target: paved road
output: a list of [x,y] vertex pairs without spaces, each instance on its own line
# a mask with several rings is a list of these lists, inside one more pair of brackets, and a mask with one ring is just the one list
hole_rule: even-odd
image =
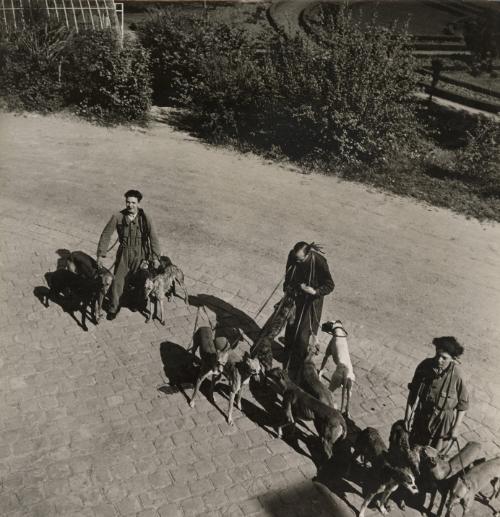
[[[164,251],[187,272],[189,291],[208,306],[210,318],[224,326],[237,325],[250,332],[269,315],[269,307],[255,323],[252,317],[282,274],[287,250],[298,239],[316,240],[325,246],[337,287],[326,303],[324,318],[342,318],[350,332],[350,344],[359,382],[354,395],[353,416],[357,426],[378,426],[386,438],[391,422],[402,415],[408,379],[417,362],[433,352],[429,341],[436,335],[455,334],[466,346],[462,368],[472,388],[473,406],[466,419],[462,439],[479,439],[487,453],[498,452],[500,421],[499,389],[500,225],[483,225],[443,210],[370,191],[363,186],[320,176],[305,175],[258,158],[208,146],[157,121],[149,128],[102,128],[64,117],[2,115],[0,130],[1,271],[0,424],[0,515],[5,516],[233,516],[330,515],[310,480],[318,473],[314,462],[306,455],[310,438],[298,448],[272,437],[273,400],[257,390],[246,395],[242,413],[238,412],[234,429],[223,421],[226,404],[222,388],[213,407],[202,395],[195,410],[189,409],[184,393],[160,389],[172,378],[190,376],[190,368],[181,368],[194,322],[194,312],[179,301],[170,303],[167,325],[145,324],[141,315],[124,309],[116,320],[83,331],[57,304],[45,309],[37,297],[44,290],[44,273],[56,269],[60,249],[94,251],[98,235],[111,212],[121,207],[123,191],[136,186],[145,193],[144,205],[156,221]],[[358,509],[361,499],[357,481],[337,481],[332,477],[325,482]],[[476,502],[474,515],[485,515],[485,507]]]

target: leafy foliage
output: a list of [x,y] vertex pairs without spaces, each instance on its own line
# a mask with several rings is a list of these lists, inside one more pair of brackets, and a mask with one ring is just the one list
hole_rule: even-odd
[[71,33],[59,23],[46,18],[40,13],[35,11],[35,15],[33,19],[26,17],[30,22],[24,29],[4,34],[0,41],[0,93],[8,97],[11,105],[19,105],[24,108],[42,111],[53,111],[61,108],[63,104],[63,87],[60,80],[61,67],[64,59],[67,43],[71,37]]
[[256,40],[244,32],[223,24],[206,23],[202,18],[183,22],[175,12],[155,13],[140,29],[142,43],[151,50],[155,85],[169,101],[189,107],[197,114],[201,128],[214,138],[243,140],[257,145],[276,149],[290,156],[308,159],[326,158],[342,163],[358,163],[383,159],[394,147],[407,145],[415,135],[416,129],[412,93],[416,83],[413,58],[407,47],[408,35],[374,26],[362,28],[342,9],[335,18],[327,49],[321,49],[300,37],[291,40],[279,34]]
[[110,31],[88,31],[74,36],[64,64],[63,76],[67,84],[67,100],[76,106],[80,114],[108,121],[131,121],[145,118],[151,103],[151,78],[149,68],[149,56],[143,47],[133,41],[125,41],[123,47],[119,45],[114,34]]
[[474,184],[479,185],[479,191],[482,195],[500,198],[500,124],[493,121],[480,119],[475,128],[467,132],[467,142],[457,153],[455,169],[460,174],[471,178]]
[[55,111],[67,107],[75,107],[80,114],[104,121],[126,121],[144,118],[150,106],[151,95],[148,53],[138,44],[126,41],[122,47],[111,30],[99,31],[84,31],[77,34],[38,11],[33,17],[26,15],[27,24],[24,28],[4,34],[0,42],[0,94],[6,99],[8,107],[42,111]]

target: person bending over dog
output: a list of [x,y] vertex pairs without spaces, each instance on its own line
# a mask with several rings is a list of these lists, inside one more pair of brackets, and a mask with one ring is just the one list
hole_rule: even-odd
[[407,429],[411,424],[411,414],[415,415],[411,431],[412,444],[429,445],[440,451],[445,451],[450,444],[450,440],[455,439],[469,405],[469,395],[460,371],[456,365],[457,359],[463,354],[463,348],[454,337],[444,336],[432,340],[437,352],[433,358],[428,358],[421,362],[416,369],[412,382],[408,385],[410,392],[405,417],[405,422]]
[[334,290],[335,285],[330,272],[326,258],[322,254],[319,246],[301,241],[297,243],[289,253],[286,268],[285,282],[283,287],[284,292],[294,294],[296,303],[296,314],[294,322],[288,322],[285,332],[285,364],[289,368],[291,379],[295,378],[306,355],[310,340],[312,335],[317,336],[322,313],[323,298]]
[[114,279],[111,289],[111,299],[107,319],[114,319],[120,307],[125,284],[131,282],[141,263],[145,259],[153,262],[153,266],[156,270],[160,265],[159,259],[161,255],[160,246],[152,220],[139,205],[143,196],[138,190],[128,190],[125,194],[126,208],[112,215],[101,235],[97,250],[97,258],[98,266],[102,265],[102,259],[106,257],[111,237],[115,230],[118,234],[119,246],[117,251],[114,272]]

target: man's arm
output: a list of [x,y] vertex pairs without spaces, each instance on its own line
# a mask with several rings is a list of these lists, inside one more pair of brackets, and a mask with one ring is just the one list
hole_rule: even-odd
[[456,438],[458,436],[458,432],[467,411],[469,407],[469,395],[466,386],[460,377],[457,383],[457,394],[458,400],[456,409],[457,411],[455,420],[452,428],[450,433],[452,438]]
[[151,247],[152,259],[159,260],[161,256],[161,252],[159,240],[153,223],[152,219],[148,217],[148,221],[149,235]]
[[325,296],[333,292],[335,285],[332,277],[330,272],[328,264],[325,258],[322,258],[322,260],[318,260],[317,264],[319,268],[318,274],[319,272],[318,278],[320,285],[316,288],[316,292],[317,296]]
[[293,251],[290,251],[287,260],[285,272],[285,280],[283,286],[283,291],[285,292],[293,287],[292,280],[294,275],[295,267],[295,263]]
[[419,401],[419,398],[421,394],[421,387],[424,380],[424,370],[423,363],[420,363],[417,367],[415,371],[414,376],[411,382],[408,386],[409,392],[405,414],[404,421],[405,419],[405,426],[409,432],[410,418],[414,412]]
[[117,222],[116,215],[112,215],[112,216],[106,225],[100,237],[97,249],[97,259],[106,257],[111,237],[116,229]]

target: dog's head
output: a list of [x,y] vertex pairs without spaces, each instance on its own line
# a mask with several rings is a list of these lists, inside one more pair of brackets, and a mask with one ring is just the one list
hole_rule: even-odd
[[158,267],[158,272],[162,273],[166,271],[166,269],[173,265],[172,261],[171,260],[168,256],[161,256],[159,260],[160,264],[159,269]]
[[275,313],[279,310],[279,314],[275,314],[278,318],[282,318],[284,321],[283,323],[287,321],[291,321],[295,320],[295,311],[296,305],[294,296],[288,293],[286,293],[283,298],[279,302],[274,305],[274,309]]
[[414,474],[410,468],[405,466],[406,467],[399,467],[394,469],[394,476],[401,486],[402,485],[405,487],[413,494],[418,493],[418,488],[416,484],[416,479]]
[[256,378],[260,373],[261,371],[261,366],[260,361],[256,358],[252,358],[247,351],[243,356],[242,360],[248,373],[250,377]]
[[286,371],[279,367],[271,368],[267,373],[268,378],[278,385],[282,391],[286,390],[287,386],[289,385],[290,381],[287,371]]
[[404,420],[400,419],[393,423],[391,427],[390,435],[389,440],[391,446],[399,446],[403,443],[407,442],[409,438],[409,433],[406,427]]
[[98,276],[99,280],[100,288],[103,292],[107,292],[111,286],[114,277],[112,273],[104,267],[100,267],[98,270]]
[[430,446],[422,446],[418,445],[413,448],[414,453],[418,456],[420,465],[426,469],[432,469],[439,465],[440,462],[444,460],[444,457],[440,455],[438,451],[434,448]]
[[348,334],[340,320],[336,320],[334,321],[328,321],[322,324],[321,329],[324,332],[329,334],[333,336],[342,337],[346,337]]
[[142,259],[139,265],[139,269],[144,270],[149,270],[150,265],[148,260],[146,259]]
[[147,278],[146,278],[144,286],[144,292],[145,298],[148,298],[154,288],[154,284],[153,280],[149,277]]

